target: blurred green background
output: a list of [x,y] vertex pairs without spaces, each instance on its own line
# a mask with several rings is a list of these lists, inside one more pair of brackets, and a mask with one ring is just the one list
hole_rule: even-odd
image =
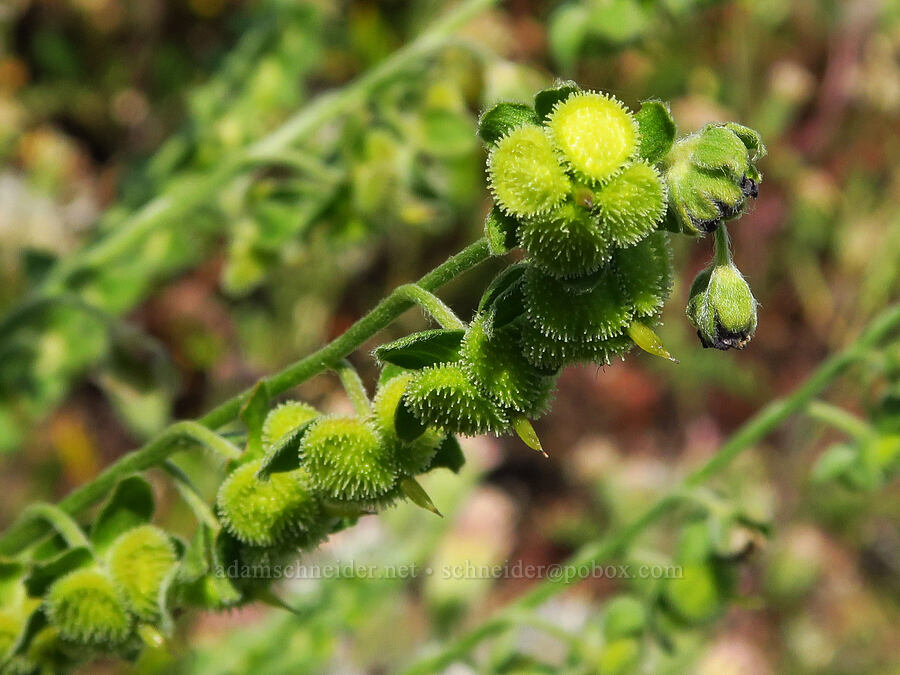
[[[462,476],[429,475],[426,486],[447,517],[442,521],[406,505],[335,537],[314,560],[439,565],[455,561],[553,563],[627,519],[715,449],[734,428],[770,399],[795,387],[824,357],[849,341],[881,309],[900,298],[900,8],[894,0],[571,0],[567,3],[509,0],[478,16],[448,47],[377,90],[286,154],[229,180],[215,198],[129,242],[115,258],[66,276],[64,301],[48,305],[28,301],[59,262],[126,225],[136,209],[159,195],[176,200],[228,165],[236,150],[266,135],[324,91],[340,87],[409,41],[452,3],[348,0],[5,0],[0,7],[0,458],[0,521],[5,526],[30,501],[57,499],[170,422],[199,413],[340,333],[391,288],[419,276],[477,236],[489,203],[475,127],[479,110],[498,100],[524,100],[559,76],[612,93],[633,107],[649,96],[669,100],[681,134],[714,120],[735,120],[760,130],[768,146],[764,183],[754,209],[732,228],[737,261],[762,305],[757,336],[745,352],[702,351],[682,313],[689,281],[710,257],[710,241],[676,241],[678,278],[661,333],[680,366],[639,356],[603,369],[589,366],[566,370],[552,413],[535,424],[552,460],[527,451],[516,439],[479,438],[465,442],[469,462]],[[716,620],[646,648],[645,672],[758,673],[897,673],[900,572],[900,493],[895,482],[813,480],[818,456],[844,438],[814,421],[798,417],[716,480],[716,498],[744,505],[768,525],[739,562],[736,595]],[[283,592],[299,615],[253,606],[232,614],[184,616],[172,654],[151,654],[136,666],[100,665],[97,669],[204,673],[387,672],[523,591],[534,579],[454,579],[286,581]],[[627,579],[592,579],[544,607],[539,617],[562,633],[526,626],[491,644],[484,668],[497,672],[596,672],[595,665],[607,600],[634,589]],[[900,392],[900,346],[894,345],[881,363],[843,379],[829,398],[863,417],[876,418],[886,391]],[[461,278],[442,295],[466,317],[485,283],[502,263],[496,260]],[[647,533],[628,559],[666,562],[682,522],[674,519]],[[192,520],[161,475],[154,476],[163,520],[173,531],[188,533]],[[319,377],[297,393],[331,411],[347,409],[335,378]],[[180,459],[212,491],[219,478],[200,457]],[[383,337],[398,337],[424,324],[410,312]],[[373,362],[362,352],[352,359],[370,384],[376,375]]]

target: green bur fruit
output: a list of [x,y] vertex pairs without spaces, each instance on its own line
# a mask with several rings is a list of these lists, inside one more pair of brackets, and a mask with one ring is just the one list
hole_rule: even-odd
[[525,125],[515,129],[499,140],[492,149],[488,158],[488,170],[490,186],[496,201],[503,211],[516,216],[525,217],[546,213],[565,199],[570,189],[570,182],[556,158],[555,152],[547,135],[543,128],[535,125]]
[[762,177],[754,164],[767,153],[757,132],[740,125],[729,123],[722,125],[714,124],[708,125],[698,132],[678,140],[664,161],[669,204],[668,229],[691,234],[713,231],[723,222],[741,215],[748,197],[756,198]]
[[605,235],[598,219],[588,210],[569,199],[546,216],[527,219],[520,225],[519,232],[522,247],[528,252],[531,261],[553,276],[564,278],[592,273],[609,260],[611,239]]
[[564,342],[584,342],[609,339],[622,333],[632,318],[632,310],[620,286],[616,273],[611,266],[605,267],[593,275],[568,283],[551,276],[530,265],[524,276],[524,292],[528,320],[543,335],[554,340]]
[[8,653],[17,641],[23,626],[21,619],[9,612],[0,610],[0,663],[8,656]]
[[750,341],[757,325],[757,304],[747,283],[737,268],[732,263],[712,266],[704,270],[695,278],[690,291],[690,297],[686,311],[688,318],[697,330],[702,346],[726,350],[732,348],[743,349]]
[[666,188],[656,168],[645,162],[636,162],[626,168],[593,196],[594,205],[599,215],[605,236],[617,246],[622,247],[634,245],[654,231],[666,212]]
[[362,501],[377,500],[384,497],[395,488],[398,476],[394,449],[383,441],[371,424],[357,418],[342,416],[327,416],[314,423],[305,436],[301,450],[301,455],[316,487],[328,498],[340,501]]
[[478,435],[491,431],[499,433],[509,428],[509,421],[501,407],[481,392],[458,363],[445,363],[423,369],[416,374],[406,390],[405,403],[410,411],[424,424],[444,429],[448,432],[466,435]]
[[301,425],[317,417],[320,413],[311,405],[298,401],[287,401],[273,408],[266,416],[263,427],[263,443],[267,448]]
[[258,546],[271,546],[306,537],[318,528],[321,514],[320,504],[312,489],[309,473],[304,469],[272,474],[267,480],[260,480],[256,475],[262,464],[260,459],[238,466],[222,484],[217,495],[217,506],[224,526],[229,533],[242,542]]
[[568,365],[591,362],[600,365],[608,365],[614,357],[623,355],[635,345],[627,336],[621,335],[604,340],[563,342],[549,338],[533,327],[527,326],[521,330],[520,347],[526,360],[537,368],[548,371],[552,371]]
[[632,309],[635,317],[645,318],[657,315],[670,295],[673,282],[673,273],[670,247],[666,233],[657,231],[633,247],[616,250],[614,258],[614,264],[620,286]]
[[397,434],[395,423],[397,408],[401,403],[407,387],[414,377],[412,373],[401,373],[381,385],[373,402],[373,417],[384,442],[392,448],[398,468],[405,475],[413,476],[423,472],[429,465],[445,437],[444,433],[429,427],[417,438],[410,442],[404,442]]
[[46,610],[50,623],[57,628],[61,637],[74,643],[87,646],[112,647],[123,644],[131,633],[132,625],[131,618],[121,597],[112,580],[96,568],[77,569],[57,580],[50,588],[45,599]]
[[173,569],[177,559],[174,547],[167,534],[155,526],[146,525],[137,527],[122,534],[113,543],[108,554],[110,575],[121,592],[129,608],[139,619],[150,622],[159,619],[160,593],[166,578]]
[[462,344],[461,354],[463,367],[471,380],[482,392],[505,408],[510,408],[532,418],[545,410],[555,378],[538,370],[525,359],[516,341],[515,328],[504,328],[499,335],[489,336],[486,331],[488,322],[485,314],[479,314],[468,328]]

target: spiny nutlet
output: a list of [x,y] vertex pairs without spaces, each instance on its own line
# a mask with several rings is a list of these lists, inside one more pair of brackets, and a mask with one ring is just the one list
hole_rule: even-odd
[[488,159],[489,183],[496,202],[507,213],[522,217],[535,216],[547,212],[565,199],[570,189],[570,182],[557,158],[552,145],[544,128],[536,125],[524,125],[511,131],[497,142],[490,152]]
[[569,166],[580,176],[591,183],[602,183],[617,173],[627,161],[634,157],[638,148],[638,134],[637,123],[628,109],[614,97],[602,93],[576,91],[555,105],[546,122],[554,143]]
[[314,484],[326,498],[339,501],[360,501],[377,499],[384,496],[396,486],[398,474],[394,449],[382,439],[372,424],[359,418],[333,415],[323,417],[314,423],[305,436],[300,450],[302,459],[310,474]]
[[604,340],[582,341],[559,341],[548,337],[532,326],[526,326],[521,329],[520,345],[523,355],[529,363],[542,370],[551,371],[570,365],[580,363],[593,363],[599,365],[608,365],[614,357],[623,355],[635,345],[627,335],[621,335]]
[[263,426],[263,440],[264,446],[269,447],[301,425],[317,417],[320,413],[312,405],[299,401],[286,401],[273,408],[266,417]]
[[530,416],[543,412],[550,392],[555,382],[555,377],[544,374],[529,363],[522,354],[517,341],[517,330],[511,327],[503,330],[501,335],[488,335],[486,331],[486,315],[478,314],[468,328],[461,348],[461,362],[470,379],[482,392],[502,406]]
[[656,231],[635,246],[615,250],[613,264],[620,286],[632,307],[635,317],[645,318],[654,316],[659,313],[669,296],[673,285],[673,271],[670,248],[667,233]]
[[738,217],[743,213],[748,198],[756,198],[762,177],[756,167],[756,161],[764,156],[766,151],[758,134],[751,129],[733,123],[708,125],[696,133],[679,139],[664,160],[664,173],[668,189],[669,211],[667,215],[667,229],[688,234],[696,234],[713,231],[724,221]]
[[737,268],[732,263],[708,267],[699,273],[692,284],[686,314],[696,329],[702,345],[707,348],[713,347],[722,350],[733,348],[742,349],[747,345],[752,337],[757,325],[757,303],[748,284]]
[[398,437],[395,426],[395,418],[398,406],[403,405],[402,400],[407,387],[414,377],[413,373],[406,372],[392,378],[380,385],[373,402],[373,419],[385,443],[393,448],[396,463],[400,472],[406,475],[417,475],[427,468],[445,437],[444,433],[429,426],[418,438],[410,442],[405,442]]
[[604,232],[618,247],[626,247],[636,244],[656,229],[666,212],[666,187],[657,169],[646,162],[641,161],[631,164],[598,191],[594,198],[594,203],[601,220]]
[[406,392],[405,403],[411,412],[425,424],[441,428],[448,432],[466,435],[478,435],[491,431],[500,433],[509,428],[509,420],[500,406],[484,394],[470,379],[461,365],[456,363],[446,363],[425,368],[416,373]]
[[582,342],[594,340],[604,340],[621,334],[632,318],[633,310],[619,283],[614,267],[610,264],[589,277],[577,280],[578,286],[555,278],[532,266],[527,269],[524,278],[524,293],[528,321],[543,334],[552,339],[565,342]]
[[321,514],[319,501],[312,489],[309,473],[303,468],[287,472],[274,473],[266,480],[261,480],[256,477],[263,460],[255,460],[237,467],[226,479],[220,487],[217,497],[217,506],[223,524],[227,531],[240,541],[257,546],[268,546],[288,542],[294,537],[314,529],[319,525]]
[[107,554],[110,575],[120,590],[131,611],[141,620],[151,622],[155,621],[159,618],[160,592],[166,578],[175,566],[177,555],[172,541],[164,531],[152,525],[143,525],[124,532],[112,544]]
[[54,582],[45,596],[45,605],[49,622],[58,629],[61,637],[74,643],[87,646],[114,647],[126,641],[132,630],[132,620],[118,590],[112,580],[98,568],[82,568],[69,573]]

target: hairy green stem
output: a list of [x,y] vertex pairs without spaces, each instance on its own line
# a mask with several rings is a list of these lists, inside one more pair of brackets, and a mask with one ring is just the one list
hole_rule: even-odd
[[[221,426],[237,417],[244,403],[256,389],[258,383],[218,406],[197,422],[185,421],[175,423],[141,448],[121,458],[92,481],[78,488],[60,502],[59,508],[73,516],[100,500],[122,477],[160,464],[174,452],[176,441],[187,439],[195,441],[230,458],[240,457],[240,450],[211,430]],[[334,367],[367,340],[391,323],[414,304],[404,293],[395,290],[340,336],[327,345],[263,381],[268,397],[274,397],[324,371]],[[420,278],[418,286],[432,292],[490,256],[487,241],[483,237]],[[0,555],[13,555],[47,532],[46,526],[40,522],[28,522],[20,520],[10,527],[0,540]]]
[[465,329],[466,325],[441,299],[429,291],[416,284],[408,284],[398,288],[397,291],[427,312],[443,329]]
[[357,415],[364,418],[371,413],[371,403],[369,397],[362,380],[357,371],[349,361],[345,358],[340,360],[334,369],[337,373],[341,381],[343,387]]
[[725,224],[721,223],[714,233],[714,262],[716,266],[722,266],[732,264],[732,255],[730,245],[730,238]]
[[27,506],[22,515],[22,520],[28,522],[44,522],[61,535],[69,547],[89,546],[88,540],[79,525],[74,521],[70,515],[54,504],[37,503]]
[[709,461],[690,474],[678,485],[661,497],[640,515],[620,529],[597,541],[589,543],[580,549],[561,566],[560,574],[547,579],[470,631],[443,646],[438,653],[421,658],[405,671],[406,675],[439,672],[467,654],[481,642],[506,630],[522,610],[532,610],[553,596],[585,578],[578,569],[605,562],[625,549],[648,527],[670,512],[679,502],[686,490],[698,486],[726,467],[738,456],[761,440],[792,415],[801,411],[833,381],[894,331],[900,329],[900,305],[894,305],[873,320],[858,338],[845,349],[825,360],[814,373],[789,395],[771,402],[738,429]]
[[871,434],[874,429],[864,420],[844,409],[822,401],[812,401],[806,409],[806,414],[811,418],[843,432],[856,440],[862,439]]

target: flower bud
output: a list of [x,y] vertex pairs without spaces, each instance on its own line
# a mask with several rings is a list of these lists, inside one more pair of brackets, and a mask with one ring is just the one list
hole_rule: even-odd
[[391,447],[383,441],[372,425],[358,418],[343,416],[327,416],[314,423],[305,436],[301,449],[302,457],[314,484],[328,498],[339,501],[365,501],[382,499],[395,488],[398,476],[394,453]]
[[705,269],[694,279],[686,312],[689,319],[696,329],[702,345],[706,348],[712,347],[723,350],[732,348],[743,349],[752,337],[757,325],[757,303],[745,279],[733,264],[727,263]]
[[80,645],[109,647],[121,645],[131,633],[132,620],[112,580],[96,568],[84,568],[73,571],[54,582],[47,594],[45,601],[47,613],[51,624],[56,627],[63,638]]
[[765,148],[756,132],[740,125],[730,123],[724,125],[714,124],[708,125],[698,132],[678,140],[665,159],[665,176],[668,187],[669,213],[668,228],[689,234],[714,231],[722,222],[742,215],[748,197],[756,198],[762,177],[754,163],[766,154]]
[[168,535],[157,527],[150,525],[144,525],[132,529],[119,536],[113,543],[108,553],[109,568],[112,579],[120,590],[131,611],[141,620],[152,622],[159,618],[160,592],[166,578],[176,563],[176,552]]
[[224,526],[229,533],[242,542],[258,546],[268,546],[288,542],[318,527],[321,513],[318,499],[312,490],[309,475],[305,469],[274,473],[266,480],[260,480],[256,475],[262,464],[260,459],[242,465],[235,469],[222,484],[217,495],[217,507]]

